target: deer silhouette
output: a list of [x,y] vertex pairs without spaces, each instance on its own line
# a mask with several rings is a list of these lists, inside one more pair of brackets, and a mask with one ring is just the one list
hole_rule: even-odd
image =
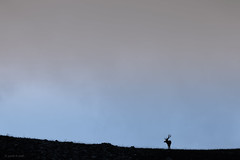
[[168,149],[172,149],[170,148],[171,146],[171,140],[168,139],[172,136],[169,134],[167,139],[166,137],[164,143],[166,143],[168,145]]

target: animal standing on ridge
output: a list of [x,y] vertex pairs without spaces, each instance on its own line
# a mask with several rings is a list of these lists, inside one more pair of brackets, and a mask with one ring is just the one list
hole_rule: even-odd
[[167,139],[166,137],[164,143],[166,143],[168,145],[168,149],[171,149],[171,140],[168,139],[172,136],[169,134]]

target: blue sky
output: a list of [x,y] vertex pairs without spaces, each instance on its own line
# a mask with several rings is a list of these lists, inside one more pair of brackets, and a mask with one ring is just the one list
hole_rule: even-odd
[[87,143],[97,143],[108,142],[115,145],[143,147],[167,148],[163,141],[168,134],[172,134],[173,148],[207,149],[212,148],[239,148],[240,140],[239,100],[240,90],[240,77],[238,73],[240,68],[239,42],[240,14],[239,8],[240,2],[235,0],[163,0],[159,1],[151,0],[132,0],[128,1],[102,0],[95,1],[83,0],[79,1],[49,0],[36,1],[24,0],[2,0],[0,4],[0,19],[2,23],[0,29],[0,118],[1,134],[48,139],[66,140]]

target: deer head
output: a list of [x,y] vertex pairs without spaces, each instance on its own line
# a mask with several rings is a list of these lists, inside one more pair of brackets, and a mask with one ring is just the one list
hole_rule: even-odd
[[164,142],[170,140],[168,139],[172,136],[169,134],[167,138],[166,137]]

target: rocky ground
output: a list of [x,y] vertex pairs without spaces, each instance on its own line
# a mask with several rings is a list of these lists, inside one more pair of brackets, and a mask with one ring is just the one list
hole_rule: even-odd
[[5,159],[11,159],[50,160],[114,160],[240,160],[240,149],[228,150],[176,150],[154,149],[150,149],[129,147],[122,147],[114,146],[108,143],[96,144],[84,144],[69,142],[64,142],[43,140],[26,138],[18,138],[7,136],[0,136],[0,160]]

